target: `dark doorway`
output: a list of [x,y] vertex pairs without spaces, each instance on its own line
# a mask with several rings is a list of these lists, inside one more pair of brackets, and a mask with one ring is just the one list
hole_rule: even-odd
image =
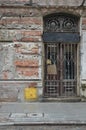
[[50,97],[67,96],[76,96],[77,77],[77,44],[72,44],[60,43],[56,43],[50,44],[52,43],[46,43],[45,46],[45,71],[44,75],[45,73],[44,86],[45,86],[44,89],[44,96],[46,97]]
[[44,61],[44,97],[56,98],[57,97],[63,97],[76,96],[77,94],[77,51],[78,51],[77,49],[80,39],[78,24],[79,22],[79,17],[76,17],[78,16],[62,13],[59,13],[55,14],[51,14],[47,16],[44,17],[44,30],[43,34],[44,48],[44,52],[45,56]]

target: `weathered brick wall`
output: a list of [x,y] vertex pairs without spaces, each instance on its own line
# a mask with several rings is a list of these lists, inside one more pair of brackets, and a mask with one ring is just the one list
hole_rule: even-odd
[[42,70],[43,66],[42,64],[43,60],[41,60],[43,57],[43,43],[42,39],[43,29],[43,16],[53,12],[68,12],[75,13],[79,15],[81,14],[81,10],[79,9],[75,9],[69,8],[58,7],[58,9],[52,6],[52,8],[48,8],[28,7],[30,8],[24,7],[19,8],[17,7],[13,7],[9,8],[9,7],[0,8],[0,17],[1,15],[0,24],[0,52],[1,56],[0,71],[0,79],[36,79],[41,80],[42,78]]
[[[10,11],[10,9],[9,8],[5,15],[4,14],[0,20],[0,38],[1,52],[0,50],[1,56],[1,60],[0,75],[0,79],[41,79],[41,69],[40,71],[41,63],[41,57],[42,53],[41,49],[42,45],[42,37],[41,39],[43,24],[42,18],[41,16],[37,16],[36,18],[35,13],[36,13],[34,10],[34,16],[28,16],[20,17],[20,13],[18,15],[18,11],[19,12],[22,12],[22,15],[24,15],[23,12],[22,10],[19,11],[17,10],[17,16],[10,13],[16,11],[16,9]],[[8,11],[9,11],[11,16],[6,16],[8,15]],[[5,10],[2,9],[2,15]],[[22,9],[25,11],[27,10]],[[28,14],[27,11],[26,14]]]
[[[0,101],[24,101],[24,89],[27,87],[31,86],[31,84],[35,84],[35,87],[39,88],[37,90],[39,97],[42,92],[42,59],[42,40],[43,26],[43,22],[41,14],[38,9],[34,8],[33,9],[31,8],[7,8],[8,7],[2,8],[1,6],[0,11],[1,9],[0,14],[1,17],[0,22],[0,58],[1,62],[0,63],[0,80],[8,80],[8,79],[12,81],[1,82],[3,81],[0,82]],[[14,81],[16,80],[21,80],[19,81]],[[25,83],[24,80],[27,80]],[[22,81],[23,79],[23,83]]]
[[18,82],[14,81],[10,81],[12,82],[8,81],[0,82],[0,102],[22,102],[26,101],[25,98],[25,96],[24,91],[26,87],[35,85],[35,87],[37,87],[38,96],[36,100],[32,100],[34,101],[38,100],[39,101],[43,100],[42,99],[41,95],[42,97],[42,90],[41,85],[42,87],[41,81],[33,81],[35,80],[31,81],[26,81],[22,80],[24,81],[16,81]]
[[1,61],[0,75],[0,79],[41,79],[41,55],[40,57],[41,53],[41,43],[37,42],[38,43],[32,42],[28,42],[30,43],[24,42],[16,42],[12,43],[1,43],[1,52],[0,52],[2,56],[1,55],[1,59],[2,63]]

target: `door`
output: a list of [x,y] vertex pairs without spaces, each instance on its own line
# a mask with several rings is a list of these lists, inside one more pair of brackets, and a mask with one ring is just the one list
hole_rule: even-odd
[[45,43],[45,57],[44,74],[44,97],[52,98],[63,97],[76,96],[76,91],[77,93],[76,87],[77,89],[77,44],[63,43]]

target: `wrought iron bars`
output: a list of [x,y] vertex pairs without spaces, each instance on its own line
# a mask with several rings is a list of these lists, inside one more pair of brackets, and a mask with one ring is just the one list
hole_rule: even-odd
[[77,44],[73,44],[59,43],[55,43],[51,44],[51,43],[49,44],[45,44],[45,81],[43,82],[45,82],[44,86],[45,84],[44,92],[44,96],[50,97],[67,96],[74,96],[76,95],[77,79]]
[[78,17],[73,17],[75,16],[60,13],[58,14],[52,14],[44,17],[44,32],[78,32]]

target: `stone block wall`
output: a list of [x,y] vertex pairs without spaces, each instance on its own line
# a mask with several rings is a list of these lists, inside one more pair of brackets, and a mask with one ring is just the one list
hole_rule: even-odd
[[[41,67],[42,43],[42,37],[43,24],[42,17],[38,15],[39,14],[37,9],[33,10],[35,9],[22,8],[18,9],[14,8],[6,8],[4,9],[0,8],[2,17],[1,16],[0,23],[0,53],[2,63],[1,61],[0,65],[0,79],[41,79]],[[31,9],[33,11],[30,11]],[[36,16],[37,13],[38,16]],[[7,14],[9,13],[10,15]],[[33,13],[34,11],[34,15]],[[30,15],[29,13],[30,12]],[[26,16],[27,15],[29,16]]]

